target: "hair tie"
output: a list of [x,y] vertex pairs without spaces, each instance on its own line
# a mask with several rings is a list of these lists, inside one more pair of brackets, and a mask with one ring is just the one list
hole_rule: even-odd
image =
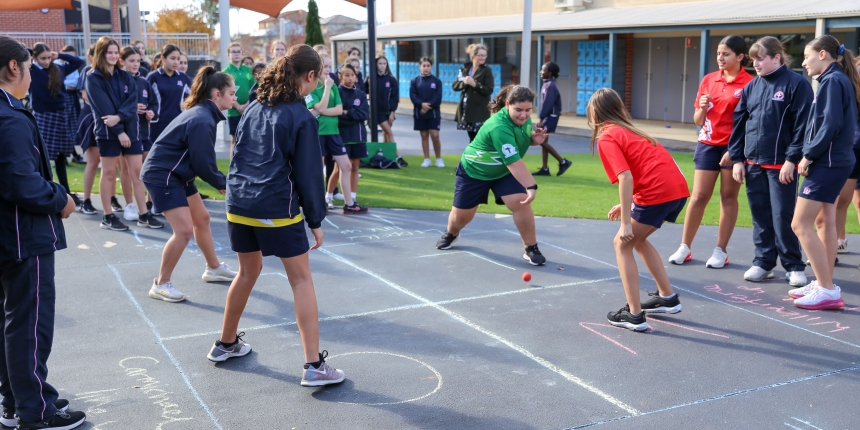
[[844,44],[840,44],[840,45],[837,51],[837,55],[843,55],[845,48]]

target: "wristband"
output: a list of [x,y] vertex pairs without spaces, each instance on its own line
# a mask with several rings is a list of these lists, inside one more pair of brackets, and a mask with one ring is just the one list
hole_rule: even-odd
[[538,184],[533,184],[535,185],[525,188],[528,190],[535,190],[535,192],[538,188]]

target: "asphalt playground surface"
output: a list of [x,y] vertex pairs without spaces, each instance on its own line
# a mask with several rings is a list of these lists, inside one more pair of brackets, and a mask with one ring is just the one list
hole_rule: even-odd
[[[200,279],[205,263],[192,241],[172,279],[189,300],[173,305],[146,296],[158,269],[161,250],[171,229],[113,232],[99,229],[99,216],[76,213],[65,223],[69,248],[58,253],[56,327],[48,379],[75,408],[88,414],[84,429],[387,429],[391,428],[476,429],[663,429],[857,429],[860,382],[860,301],[856,253],[841,255],[835,277],[847,306],[843,311],[807,311],[792,307],[781,267],[775,280],[754,285],[742,281],[752,257],[751,229],[737,229],[728,250],[732,264],[719,271],[703,267],[716,239],[716,227],[702,227],[694,245],[694,262],[667,268],[684,308],[680,314],[647,318],[652,330],[641,334],[607,325],[605,315],[625,304],[611,242],[619,224],[607,221],[537,218],[538,239],[548,264],[532,268],[522,258],[522,246],[510,215],[478,215],[449,252],[433,247],[446,223],[447,212],[374,209],[364,216],[330,215],[324,223],[325,245],[310,257],[319,304],[321,347],[329,352],[329,363],[347,373],[344,384],[319,388],[300,387],[303,356],[294,317],[292,295],[280,261],[269,256],[239,326],[254,352],[216,365],[205,358],[220,330],[227,283],[206,284]],[[228,244],[223,202],[209,202],[217,253],[235,269],[238,263]],[[667,225],[651,238],[664,258],[676,249],[682,226]],[[640,262],[642,296],[657,289]],[[520,279],[524,270],[533,274],[530,283]],[[850,246],[860,245],[860,238],[850,237]]]

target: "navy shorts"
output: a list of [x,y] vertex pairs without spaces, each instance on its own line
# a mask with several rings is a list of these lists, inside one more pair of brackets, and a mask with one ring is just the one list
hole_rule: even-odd
[[172,186],[161,186],[150,183],[144,183],[145,186],[153,203],[152,211],[158,213],[162,213],[175,208],[188,206],[187,198],[199,193],[193,180],[192,182],[184,187]]
[[390,112],[384,112],[386,113],[379,112],[377,116],[377,123],[380,124],[384,122],[388,122],[389,120]]
[[141,140],[141,141],[143,148],[143,152],[148,152],[151,150],[153,143],[153,141],[148,139],[144,140]]
[[835,203],[854,166],[835,167],[817,166],[813,165],[809,167],[808,174],[803,180],[800,186],[798,196],[804,198],[815,201],[831,204]]
[[323,156],[329,155],[334,156],[345,155],[347,154],[347,150],[340,136],[341,135],[319,135],[319,140],[321,152]]
[[441,118],[425,118],[427,119],[415,118],[413,116],[414,124],[414,130],[418,131],[431,130],[440,130],[441,124]]
[[242,116],[229,116],[228,118],[229,132],[231,136],[235,136],[241,117]]
[[495,197],[495,203],[498,205],[505,205],[501,197],[514,194],[527,194],[526,190],[516,179],[511,173],[499,179],[488,181],[473,178],[468,175],[463,168],[461,164],[456,169],[455,189],[453,202],[453,206],[460,209],[469,209],[474,208],[481,204],[488,204],[489,191],[492,190]]
[[674,223],[683,209],[688,198],[679,199],[664,203],[652,205],[641,205],[634,203],[631,215],[631,218],[642,224],[650,225],[655,227],[660,228],[664,222],[669,222]]
[[281,227],[255,227],[228,221],[228,234],[232,251],[240,253],[262,252],[263,256],[275,256],[281,258],[289,258],[298,256],[308,252],[310,248],[304,221]]
[[123,147],[118,140],[110,140],[106,141],[102,140],[97,142],[99,153],[101,157],[116,157],[122,155],[138,155],[143,153],[143,144],[139,141],[132,141],[131,146],[127,148]]
[[732,169],[733,165],[725,166],[720,166],[720,162],[723,156],[728,151],[728,146],[716,146],[698,142],[695,151],[693,159],[694,160],[695,170],[715,171],[719,171],[722,169]]
[[552,115],[542,120],[542,127],[545,128],[548,133],[555,133],[558,124],[559,118],[558,116],[552,116]]
[[367,144],[363,142],[358,143],[351,143],[344,145],[346,146],[348,158],[351,160],[355,159],[359,159],[368,157]]
[[855,163],[853,168],[848,178],[851,179],[860,179],[860,149],[855,148],[854,150],[855,159]]

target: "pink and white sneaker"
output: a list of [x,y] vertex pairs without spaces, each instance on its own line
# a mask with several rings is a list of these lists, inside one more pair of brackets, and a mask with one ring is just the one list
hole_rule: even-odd
[[307,387],[315,387],[333,384],[337,384],[343,382],[345,378],[343,370],[336,369],[328,365],[324,359],[328,356],[327,350],[319,354],[320,359],[318,367],[308,364],[304,365],[303,377],[301,381],[301,385]]
[[691,250],[687,244],[681,244],[677,251],[668,258],[669,262],[676,265],[681,265],[692,260]]
[[788,295],[793,299],[798,299],[807,295],[811,293],[814,289],[818,288],[817,280],[813,280],[813,281],[806,285],[806,286],[789,290]]
[[795,306],[803,309],[814,310],[834,310],[843,308],[845,304],[841,297],[841,289],[834,285],[834,290],[829,290],[819,286],[814,287],[808,294],[793,301]]

